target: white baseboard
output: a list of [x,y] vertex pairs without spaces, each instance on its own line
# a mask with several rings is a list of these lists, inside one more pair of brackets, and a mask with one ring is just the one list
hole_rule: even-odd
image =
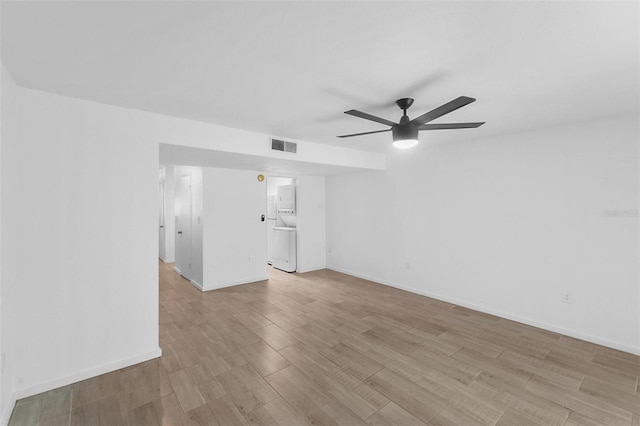
[[363,274],[358,273],[350,271],[345,269],[332,266],[327,266],[326,269],[363,279],[379,284],[401,289],[406,291],[410,291],[410,292],[427,296],[426,294],[422,294],[421,292],[417,291],[408,290],[400,287],[389,281],[384,280]]
[[300,273],[304,273],[311,272],[319,270],[326,269],[326,266],[324,265],[320,266],[318,266],[307,268],[302,268],[296,271],[296,272]]
[[24,398],[64,386],[111,372],[133,365],[156,358],[161,357],[163,351],[158,347],[152,351],[106,364],[52,380],[29,386],[15,391],[14,394],[15,400]]
[[0,425],[4,426],[8,425],[9,422],[17,401],[16,393],[13,391],[10,397],[2,411],[2,415],[0,421]]
[[496,316],[521,323],[561,334],[578,339],[626,352],[636,355],[640,355],[640,347],[635,347],[620,343],[577,331],[553,325],[517,315],[480,306],[472,303],[457,299],[400,285],[389,281],[357,273],[340,268],[327,265],[327,269],[350,275],[380,284],[396,288],[442,301]]
[[209,291],[239,285],[247,284],[259,281],[263,281],[268,279],[268,275],[264,277],[261,277],[242,280],[230,282],[219,285],[214,286],[214,285],[203,285],[193,280],[189,280],[192,285],[198,289],[202,291]]
[[160,259],[163,263],[167,264],[174,263],[175,261],[175,259],[173,259],[167,258],[167,259],[160,257]]
[[203,286],[195,281],[196,280],[189,280],[190,283],[197,288],[202,291],[204,291],[203,288]]
[[230,282],[225,283],[217,285],[206,285],[201,289],[204,291],[209,291],[229,287],[257,282],[262,281],[268,280],[268,274],[263,276],[255,277],[236,281]]
[[176,272],[180,275],[182,275],[181,272],[180,268],[179,270],[175,265],[173,268],[173,270]]

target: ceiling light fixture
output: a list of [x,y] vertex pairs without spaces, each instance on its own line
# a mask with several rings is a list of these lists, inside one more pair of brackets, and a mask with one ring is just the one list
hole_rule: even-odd
[[[415,146],[419,143],[418,136],[418,128],[410,124],[408,118],[405,114],[400,121],[400,125],[395,126],[392,128],[393,142],[393,146],[400,149],[407,149]],[[406,115],[406,109],[405,112]]]
[[406,149],[411,148],[417,145],[420,142],[416,139],[405,139],[403,140],[398,140],[393,142],[392,144],[395,148],[402,149]]

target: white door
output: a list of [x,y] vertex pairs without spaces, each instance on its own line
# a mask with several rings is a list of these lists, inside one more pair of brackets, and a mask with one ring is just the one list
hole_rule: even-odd
[[163,180],[159,185],[159,197],[160,201],[159,210],[159,257],[164,260],[166,259],[166,255],[165,248],[166,250],[165,239],[165,203],[164,184]]
[[175,240],[175,256],[176,258],[175,267],[180,274],[188,279],[192,279],[192,246],[191,242],[192,234],[191,230],[192,204],[191,179],[191,174],[182,176],[178,179],[175,194],[175,218],[176,224],[175,229],[176,233]]

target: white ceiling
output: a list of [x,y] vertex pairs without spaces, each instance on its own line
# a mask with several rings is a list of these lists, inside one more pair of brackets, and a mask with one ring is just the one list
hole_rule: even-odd
[[343,140],[335,135],[381,129],[385,126],[342,114],[351,107],[397,121],[401,115],[393,101],[406,95],[417,99],[408,114],[413,117],[461,95],[476,97],[478,101],[436,121],[488,121],[479,129],[423,132],[421,137],[441,141],[477,138],[639,111],[639,2],[247,2],[2,2],[2,62],[19,85],[75,97],[224,125],[285,137],[383,152],[391,137],[387,133]]

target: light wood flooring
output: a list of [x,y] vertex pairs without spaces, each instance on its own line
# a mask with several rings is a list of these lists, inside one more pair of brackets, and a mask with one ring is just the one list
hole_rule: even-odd
[[19,401],[10,425],[223,425],[446,425],[640,425],[639,357],[331,271],[291,275],[271,269],[269,281],[202,293],[172,271],[171,265],[160,264],[160,341],[163,357]]

